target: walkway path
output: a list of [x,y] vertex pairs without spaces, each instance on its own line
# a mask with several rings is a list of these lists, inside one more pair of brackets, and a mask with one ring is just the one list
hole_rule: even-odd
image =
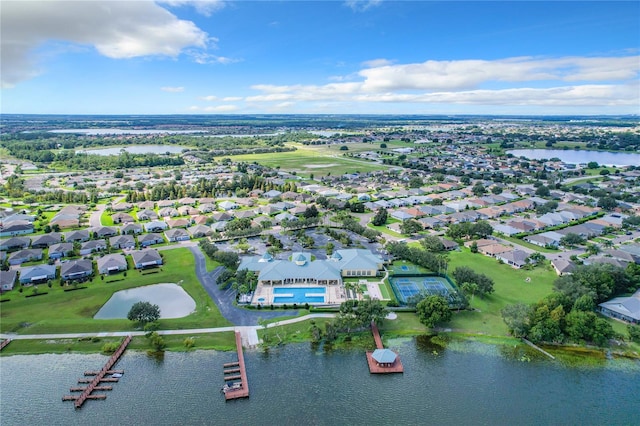
[[[116,332],[78,333],[48,334],[31,334],[27,335],[9,334],[4,333],[0,334],[0,338],[6,339],[11,338],[12,340],[55,339],[75,339],[89,337],[123,337],[128,335],[137,336],[143,336],[147,333],[143,331],[118,331]],[[180,335],[210,333],[225,332],[244,331],[249,335],[251,329],[256,331],[261,327],[257,326],[235,327],[229,327],[206,328],[196,329],[160,330],[157,334],[164,335]],[[268,324],[266,328],[271,328],[304,321],[314,318],[333,318],[336,314],[310,314],[303,316],[284,320]]]

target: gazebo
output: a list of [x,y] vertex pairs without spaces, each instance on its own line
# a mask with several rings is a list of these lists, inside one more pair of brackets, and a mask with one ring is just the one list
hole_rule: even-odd
[[396,361],[397,357],[396,353],[389,349],[377,349],[373,351],[371,356],[376,362],[378,366],[387,368],[389,367],[393,367]]

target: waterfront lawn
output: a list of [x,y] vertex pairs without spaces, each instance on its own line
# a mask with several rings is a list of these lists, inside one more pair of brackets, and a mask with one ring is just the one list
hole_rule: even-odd
[[[480,333],[494,335],[505,335],[508,331],[499,311],[508,304],[523,303],[530,304],[538,301],[553,291],[553,283],[558,276],[546,266],[538,267],[531,270],[518,270],[504,264],[499,264],[497,260],[480,254],[472,254],[468,248],[462,248],[461,252],[451,252],[449,259],[449,274],[458,266],[468,266],[477,272],[488,276],[494,280],[494,293],[484,297],[475,296],[469,305],[474,311],[467,310],[454,313],[452,320],[446,326],[459,331]],[[528,276],[531,282],[525,281]]]
[[104,281],[98,276],[91,281],[78,286],[88,288],[64,292],[72,287],[60,287],[57,283],[50,288],[41,285],[38,289],[40,293],[48,293],[41,296],[26,298],[34,292],[31,288],[26,288],[21,294],[16,289],[2,296],[11,301],[2,303],[2,311],[0,315],[0,328],[4,333],[13,332],[28,334],[45,333],[70,333],[129,330],[134,328],[134,324],[125,319],[101,320],[94,320],[93,317],[103,304],[107,302],[113,293],[120,290],[160,283],[176,283],[182,280],[182,286],[196,302],[196,312],[184,318],[160,320],[160,329],[202,328],[228,326],[232,325],[223,318],[214,302],[210,298],[197,279],[193,256],[187,248],[179,248],[162,252],[166,263],[154,273],[145,274],[131,269],[125,273],[107,277]]
[[419,321],[417,314],[413,312],[396,312],[397,318],[393,320],[385,319],[380,327],[380,331],[383,338],[390,338],[395,336],[428,334],[429,329]]
[[[123,337],[96,337],[94,338],[66,339],[42,339],[14,340],[2,350],[2,356],[22,354],[67,353],[100,353],[105,343],[122,343]],[[220,350],[235,350],[235,334],[231,332],[223,332],[219,333],[213,333],[186,335],[163,335],[167,351],[186,351],[185,339],[190,337],[194,339],[195,343],[191,350],[211,349]],[[144,336],[134,336],[127,350],[146,351],[152,349],[149,340]]]

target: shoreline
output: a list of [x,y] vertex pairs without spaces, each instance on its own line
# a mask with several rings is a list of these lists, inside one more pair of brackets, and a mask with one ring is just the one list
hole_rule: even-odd
[[[524,343],[521,339],[509,336],[499,336],[453,331],[423,332],[394,330],[383,332],[384,340],[421,339],[434,347],[433,351],[451,350],[461,344],[474,342],[492,346],[504,352],[509,351],[523,355],[516,357],[521,361],[529,361],[533,359],[573,366],[598,365],[607,361],[625,360],[640,361],[640,354],[630,349],[621,351],[613,348],[600,348],[587,346],[557,345],[540,345],[541,349],[553,355],[553,359]],[[102,345],[122,341],[122,336],[95,336],[78,338],[14,339],[0,354],[0,358],[19,355],[65,354],[96,354],[109,355],[102,350]],[[230,330],[210,333],[161,334],[167,344],[166,352],[190,352],[204,350],[227,352],[235,351],[234,332]],[[354,333],[350,340],[341,339],[329,345],[325,342],[319,342],[318,345],[325,345],[335,350],[363,350],[363,346],[368,346],[368,340],[374,341],[367,330]],[[279,344],[254,347],[252,350],[265,351],[278,347],[299,343],[313,344],[309,336],[291,336]],[[151,348],[144,334],[134,336],[128,350],[136,352],[150,352]],[[187,340],[194,341],[193,347],[185,344]]]

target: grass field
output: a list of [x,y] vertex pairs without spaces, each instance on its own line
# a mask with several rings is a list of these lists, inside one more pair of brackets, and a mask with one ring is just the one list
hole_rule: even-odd
[[[500,315],[500,310],[506,305],[518,303],[534,303],[552,292],[553,283],[557,277],[555,273],[546,267],[538,267],[531,270],[519,270],[503,264],[499,264],[497,260],[480,254],[474,254],[464,247],[461,252],[451,252],[449,259],[449,275],[458,266],[468,266],[476,272],[489,276],[495,282],[493,294],[483,297],[475,296],[469,305],[477,311],[463,311],[455,313],[451,322],[446,326],[461,331],[483,333],[493,335],[506,335],[508,331]],[[525,281],[529,276],[530,282]]]
[[16,289],[3,295],[3,300],[10,299],[2,304],[0,318],[0,329],[4,332],[14,332],[27,334],[50,333],[68,333],[131,330],[135,325],[126,319],[94,320],[93,316],[115,291],[159,283],[176,283],[182,280],[182,286],[196,302],[196,312],[186,317],[175,319],[160,320],[160,329],[202,328],[228,326],[229,322],[225,320],[196,277],[193,255],[186,247],[163,251],[165,262],[159,273],[146,275],[134,270],[128,270],[126,278],[123,273],[109,277],[103,281],[98,276],[85,285],[89,288],[65,292],[63,288],[56,284],[49,288],[45,285],[39,286],[39,291],[48,294],[27,298],[34,291],[27,287],[22,294]]
[[[330,175],[339,175],[347,173],[366,172],[387,169],[388,166],[369,161],[342,156],[346,152],[354,152],[359,144],[349,144],[349,151],[339,151],[339,145],[306,146],[301,144],[289,144],[295,147],[297,151],[280,153],[254,154],[231,156],[234,161],[256,162],[271,167],[277,167],[290,172],[294,171],[299,175],[308,176],[312,174],[316,177]],[[368,150],[375,150],[378,145],[362,144],[368,146]]]

